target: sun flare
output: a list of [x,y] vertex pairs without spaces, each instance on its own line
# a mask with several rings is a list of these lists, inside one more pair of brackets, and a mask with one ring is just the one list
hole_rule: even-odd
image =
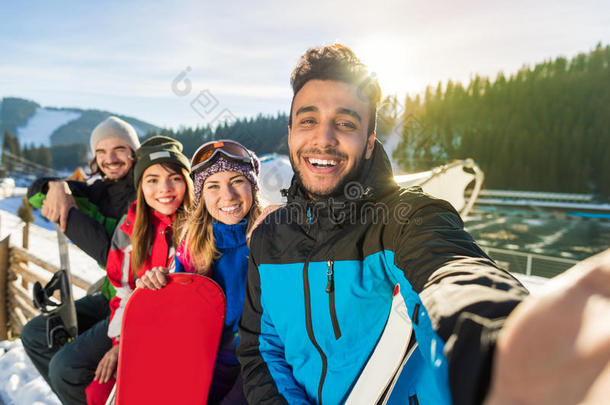
[[415,76],[413,67],[416,59],[416,50],[408,41],[397,38],[379,36],[366,38],[352,47],[355,52],[368,67],[370,72],[377,77],[384,95],[397,94],[401,100],[408,93],[412,93],[421,92],[425,87],[426,83],[420,83],[419,77]]

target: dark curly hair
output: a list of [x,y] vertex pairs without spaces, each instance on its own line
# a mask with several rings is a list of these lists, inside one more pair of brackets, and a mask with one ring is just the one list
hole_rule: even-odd
[[348,46],[336,43],[336,44],[311,48],[306,51],[291,74],[290,82],[293,89],[293,97],[290,110],[289,124],[290,128],[292,124],[292,113],[294,98],[300,89],[310,80],[329,80],[347,83],[357,87],[359,96],[369,103],[369,121],[368,134],[374,133],[376,126],[377,107],[381,98],[381,90],[377,80],[374,76],[370,75],[367,68]]

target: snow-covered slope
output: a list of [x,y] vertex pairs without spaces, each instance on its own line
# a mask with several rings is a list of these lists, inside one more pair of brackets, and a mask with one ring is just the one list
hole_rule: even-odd
[[18,128],[18,136],[21,146],[32,143],[37,146],[42,145],[49,147],[51,146],[50,137],[55,130],[69,122],[79,118],[82,113],[71,111],[57,110],[42,108],[38,108],[33,116],[29,118],[25,126]]

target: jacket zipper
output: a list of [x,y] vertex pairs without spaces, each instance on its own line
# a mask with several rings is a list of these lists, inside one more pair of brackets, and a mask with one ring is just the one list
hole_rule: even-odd
[[341,337],[341,333],[336,312],[335,303],[334,275],[334,260],[327,260],[327,284],[326,291],[329,297],[329,304],[331,321],[333,326],[334,333],[337,340]]
[[306,328],[308,336],[310,340],[320,355],[322,363],[322,369],[318,389],[318,404],[322,405],[322,391],[327,371],[327,358],[314,337],[311,313],[311,301],[309,284],[308,279],[308,270],[309,258],[305,261],[303,275],[304,296],[305,304],[305,308]]

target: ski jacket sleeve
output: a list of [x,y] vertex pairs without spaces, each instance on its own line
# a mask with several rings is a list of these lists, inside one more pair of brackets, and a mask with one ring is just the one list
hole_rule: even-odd
[[[101,212],[99,208],[91,199],[91,190],[95,185],[90,185],[84,182],[72,181],[67,181],[78,209],[71,209],[68,215],[67,227],[65,232],[67,237],[96,261],[103,268],[107,261],[111,237],[117,224],[118,219],[105,216]],[[33,207],[40,209],[48,191],[48,182],[61,180],[49,177],[38,179],[28,187],[28,200]]]
[[103,268],[106,264],[112,236],[119,219],[106,216],[101,212],[93,197],[93,189],[96,187],[102,187],[100,181],[90,185],[84,182],[72,181],[67,181],[78,208],[79,209],[71,209],[69,213],[65,235],[71,240],[91,257]]
[[[43,177],[34,181],[28,188],[27,193],[27,197],[31,205],[35,208],[40,209],[48,191],[48,183],[54,181],[66,181],[56,177]],[[75,200],[79,198],[84,199],[89,199],[91,196],[91,188],[95,186],[95,183],[91,185],[84,182],[74,181],[68,180],[67,183]]]
[[[111,243],[111,234],[108,233],[108,228],[79,209],[72,208],[69,213],[65,234],[72,241],[88,255],[93,258],[97,262],[99,266],[104,267],[108,259],[108,255]],[[112,218],[106,218],[111,220],[115,223],[117,222]]]
[[[241,365],[244,382],[244,392],[249,403],[264,404],[310,404],[304,391],[295,381],[290,367],[285,360],[283,345],[274,328],[273,322],[265,311],[261,300],[260,277],[252,252],[250,257],[243,312],[239,326],[240,341],[237,352],[238,358]],[[251,252],[255,250],[256,238],[252,238],[251,243]]]
[[30,204],[33,207],[37,209],[41,209],[42,205],[47,193],[48,189],[48,182],[53,181],[57,181],[61,179],[54,177],[44,177],[36,180],[28,187],[27,194],[27,198]]
[[[498,268],[494,262],[479,248],[471,236],[464,230],[461,218],[447,202],[437,200],[416,211],[410,219],[400,227],[394,238],[396,279],[401,285],[401,291],[407,303],[416,306],[408,309],[412,315],[415,335],[424,355],[432,368],[439,369],[438,365],[443,362],[447,364],[441,386],[449,387],[453,404],[479,404],[484,400],[489,384],[496,339],[505,319],[527,294],[527,290],[507,272]],[[444,349],[438,358],[433,358],[434,349],[440,345]]]
[[[105,186],[101,180],[97,180],[94,184],[90,185],[84,182],[72,181],[67,182],[78,207],[78,209],[101,225],[103,229],[105,229],[108,236],[108,243],[113,233],[115,228],[120,218],[109,217],[103,213],[98,205],[101,201],[98,201],[100,197],[99,193],[100,189],[105,189]],[[98,194],[96,198],[95,194]]]
[[116,290],[116,294],[110,301],[109,305],[111,310],[108,331],[108,335],[113,341],[113,345],[117,345],[119,342],[123,312],[128,299],[135,288],[135,282],[131,270],[131,244],[129,236],[120,228],[126,219],[124,217],[114,232],[106,266],[107,275],[109,280]]

